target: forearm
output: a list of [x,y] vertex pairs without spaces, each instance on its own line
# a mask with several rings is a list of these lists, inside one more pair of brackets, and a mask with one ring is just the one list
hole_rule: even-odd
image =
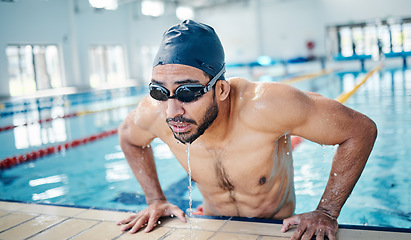
[[341,144],[339,146],[334,157],[328,182],[323,195],[317,208],[325,211],[334,218],[338,217],[342,207],[351,193],[363,170],[373,146],[376,136],[376,127],[371,127],[367,132],[347,140]]
[[140,184],[145,194],[147,204],[149,204],[156,200],[164,200],[166,199],[160,185],[157,174],[152,148],[149,146],[143,147],[131,145],[127,143],[123,143],[122,148],[128,162],[136,178]]

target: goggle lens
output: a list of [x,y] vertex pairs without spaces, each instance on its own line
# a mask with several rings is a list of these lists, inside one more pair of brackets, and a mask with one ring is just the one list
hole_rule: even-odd
[[179,86],[176,90],[174,95],[170,97],[170,91],[164,87],[156,84],[150,83],[149,88],[150,92],[150,96],[155,99],[161,101],[165,101],[169,99],[170,98],[175,98],[180,101],[183,102],[191,102],[196,100],[200,98],[204,93],[203,89],[205,87],[199,84],[188,84]]

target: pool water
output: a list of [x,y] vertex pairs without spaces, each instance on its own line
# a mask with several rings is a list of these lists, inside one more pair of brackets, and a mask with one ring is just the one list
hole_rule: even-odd
[[[411,142],[407,139],[411,134],[411,70],[385,70],[380,74],[375,74],[345,104],[369,116],[377,123],[379,134],[373,151],[365,169],[353,192],[343,208],[338,222],[344,224],[411,228],[410,208],[411,204],[410,170]],[[118,136],[114,135],[11,168],[0,172],[0,199],[105,208],[110,208],[137,211],[146,208],[144,193],[130,170],[118,143]],[[127,91],[115,94],[111,93],[101,99],[102,93],[71,96],[72,104],[60,103],[55,100],[50,108],[36,111],[37,101],[24,105],[34,110],[19,113],[21,105],[8,106],[0,112],[16,110],[12,115],[1,116],[0,127],[63,114],[90,109],[94,110],[115,107],[115,109],[71,118],[58,119],[48,123],[18,127],[12,130],[0,132],[0,159],[26,153],[34,150],[88,136],[116,128],[133,107],[120,107],[138,102],[140,96],[137,91]],[[296,214],[315,209],[324,190],[330,169],[335,146],[322,146],[305,140],[294,150],[295,186],[297,197]],[[152,144],[160,183],[168,200],[183,210],[188,209],[188,176],[165,144],[156,139]],[[362,78],[366,73],[353,72],[333,74],[293,84],[299,89],[318,92],[330,98],[335,98],[343,91],[351,88],[356,80]],[[192,194],[194,208],[201,204],[202,197],[195,185]]]

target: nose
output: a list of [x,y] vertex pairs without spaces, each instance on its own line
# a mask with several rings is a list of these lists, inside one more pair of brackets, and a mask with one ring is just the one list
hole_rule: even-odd
[[179,115],[183,115],[184,113],[183,103],[175,99],[168,99],[167,102],[167,108],[166,110],[167,118],[171,118],[175,117]]

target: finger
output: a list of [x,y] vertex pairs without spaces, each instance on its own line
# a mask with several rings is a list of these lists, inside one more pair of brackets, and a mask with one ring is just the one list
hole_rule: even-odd
[[139,220],[134,221],[134,226],[133,224],[129,232],[129,233],[133,234],[140,230],[145,225],[147,221],[147,218],[149,218],[145,215],[138,219]]
[[145,228],[144,232],[146,232],[146,233],[151,231],[154,227],[155,223],[156,223],[160,216],[161,215],[156,212],[154,212],[150,217],[148,221],[147,227]]
[[125,231],[131,229],[135,224],[135,222],[139,219],[135,218],[134,220],[127,223],[120,229],[123,231]]
[[283,220],[283,225],[281,229],[281,232],[285,232],[289,230],[290,226],[295,225],[300,223],[300,219],[298,215],[294,215],[296,216],[293,216],[289,218]]
[[177,210],[174,210],[173,213],[175,216],[183,222],[186,222],[185,214],[182,210],[181,211],[178,207]]
[[306,226],[304,225],[299,225],[295,231],[294,232],[291,238],[291,240],[297,240],[301,239],[301,237],[304,233],[306,229]]
[[125,224],[130,222],[138,216],[135,214],[134,214],[125,219],[119,221],[115,224],[120,225]]
[[129,229],[133,227],[135,223],[138,219],[140,217],[133,215],[135,216],[132,216],[127,219],[122,221],[122,224],[126,224],[120,229],[123,231],[129,230]]
[[315,228],[314,230],[310,230],[314,228],[307,228],[305,232],[304,231],[302,238],[301,236],[301,240],[308,240],[312,239],[312,237],[314,236]]
[[336,240],[336,233],[334,233],[331,231],[327,231],[327,236],[329,240]]
[[321,229],[319,229],[316,234],[316,240],[324,240],[324,236],[325,232]]

